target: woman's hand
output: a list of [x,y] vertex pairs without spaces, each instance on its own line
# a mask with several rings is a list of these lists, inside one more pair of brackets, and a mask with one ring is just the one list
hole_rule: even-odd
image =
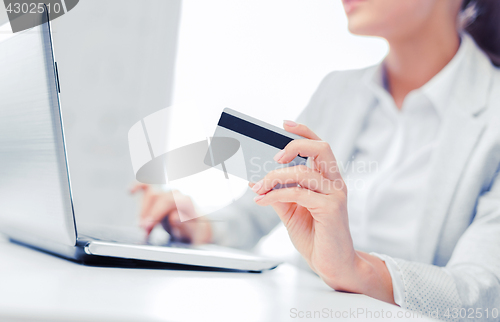
[[[177,191],[157,191],[152,187],[146,184],[137,184],[132,188],[131,193],[135,193],[142,191],[143,195],[140,218],[140,226],[145,229],[148,236],[157,224],[161,223],[165,230],[170,234],[173,239],[194,244],[203,244],[211,242],[212,232],[210,222],[199,218],[193,203],[190,197],[184,195]],[[181,222],[179,213],[183,213],[183,218],[194,218],[187,221]]]
[[[305,166],[286,167],[269,173],[264,179],[255,184],[249,184],[258,195],[254,201],[259,205],[264,206],[271,205],[275,210],[286,227],[293,244],[306,260],[312,269],[330,286],[336,290],[365,294],[393,304],[392,282],[388,271],[383,261],[376,257],[354,250],[349,228],[347,208],[347,188],[338,170],[337,163],[330,146],[305,126],[287,120],[284,127],[288,131],[308,138],[301,140],[294,140],[275,156],[276,161],[283,164],[289,163],[298,155],[312,159],[312,169]],[[294,184],[297,186],[272,190],[277,184],[286,185]]]

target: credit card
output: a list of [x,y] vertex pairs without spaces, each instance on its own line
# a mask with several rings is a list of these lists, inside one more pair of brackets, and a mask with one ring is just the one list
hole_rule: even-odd
[[[279,164],[272,158],[289,143],[293,140],[304,138],[239,112],[226,108],[222,113],[212,140],[215,144],[209,150],[205,158],[206,164],[251,182],[256,182],[264,178],[267,173],[280,168],[299,165],[306,165],[308,158],[298,156],[288,164]],[[231,145],[221,145],[223,138],[231,138],[237,140],[243,156],[243,162],[242,158],[228,157],[235,148]]]

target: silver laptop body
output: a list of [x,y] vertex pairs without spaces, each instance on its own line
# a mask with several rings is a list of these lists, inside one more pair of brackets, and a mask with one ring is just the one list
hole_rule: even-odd
[[252,271],[260,271],[276,267],[280,262],[241,252],[220,248],[213,245],[197,248],[182,246],[171,247],[121,243],[116,241],[89,238],[78,234],[74,213],[70,173],[66,152],[63,120],[61,111],[59,78],[53,47],[49,22],[26,31],[12,34],[8,25],[0,27],[0,231],[14,241],[76,261],[91,263],[110,263],[114,265],[145,263],[158,264],[165,263],[187,265],[198,267]]

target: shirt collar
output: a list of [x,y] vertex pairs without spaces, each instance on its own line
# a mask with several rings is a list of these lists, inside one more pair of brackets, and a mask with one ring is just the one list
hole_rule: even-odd
[[[457,52],[450,62],[437,74],[429,81],[416,91],[420,92],[428,98],[439,115],[442,115],[447,107],[452,90],[453,89],[457,74],[463,61],[472,54],[474,44],[469,35],[463,34],[461,38],[461,43]],[[390,100],[390,106],[394,105],[391,95],[388,93],[384,75],[384,67],[382,62],[367,71],[364,78],[365,83],[379,100],[386,103]]]
[[459,72],[460,68],[463,64],[464,60],[472,54],[473,42],[469,35],[464,34],[461,38],[461,43],[457,52],[450,62],[436,75],[431,80],[421,87],[422,92],[428,97],[439,114],[443,114],[449,104],[449,99],[456,82],[457,76]]

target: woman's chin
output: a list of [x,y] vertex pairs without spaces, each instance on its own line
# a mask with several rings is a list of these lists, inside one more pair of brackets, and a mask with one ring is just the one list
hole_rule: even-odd
[[378,22],[380,21],[375,21],[369,17],[363,16],[360,14],[354,14],[349,17],[348,22],[348,28],[349,32],[356,35],[365,36],[376,36],[383,37],[383,32],[386,28],[385,29],[384,23]]
[[372,28],[371,28],[365,24],[361,23],[353,22],[349,21],[348,28],[349,32],[355,35],[366,36],[374,36]]

